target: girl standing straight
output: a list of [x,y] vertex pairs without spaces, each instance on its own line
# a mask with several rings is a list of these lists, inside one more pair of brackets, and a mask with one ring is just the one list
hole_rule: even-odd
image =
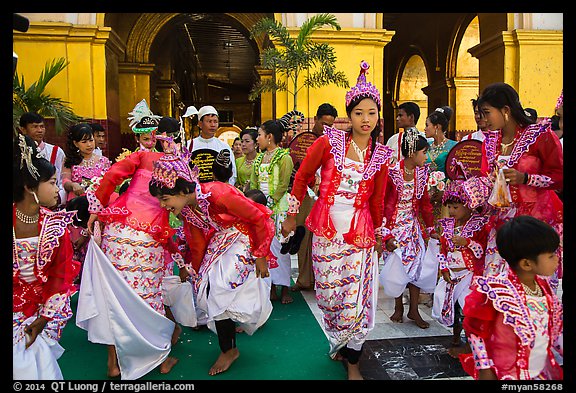
[[352,124],[351,130],[345,131],[325,126],[323,135],[318,138],[309,149],[294,178],[292,193],[288,197],[289,205],[288,216],[282,225],[282,233],[285,237],[296,228],[296,214],[307,190],[307,185],[313,180],[317,170],[321,167],[320,195],[306,221],[307,226],[313,234],[312,247],[313,270],[316,283],[316,299],[323,316],[323,327],[328,337],[330,345],[329,355],[334,359],[347,361],[348,379],[362,379],[359,362],[364,342],[368,334],[374,327],[378,285],[378,253],[381,249],[381,227],[383,215],[382,209],[388,172],[387,166],[392,153],[391,149],[377,142],[380,131],[380,114],[381,104],[380,93],[374,85],[366,81],[366,72],[370,66],[363,60],[357,83],[346,95],[346,112]]
[[[437,258],[425,259],[427,248],[432,244],[426,244],[425,237],[434,238],[429,243],[436,242],[439,237],[435,232],[433,210],[427,189],[429,170],[429,164],[425,164],[429,145],[426,139],[412,128],[403,133],[401,143],[401,152],[404,158],[389,169],[390,180],[387,185],[385,204],[385,225],[389,232],[384,238],[386,249],[385,255],[386,259],[380,281],[386,293],[395,297],[395,310],[390,319],[394,322],[403,323],[404,306],[402,297],[404,289],[408,287],[410,299],[408,318],[415,321],[418,327],[424,329],[429,327],[429,323],[423,320],[418,308],[420,291],[433,294],[437,279]],[[420,221],[420,215],[425,226]]]
[[261,152],[256,158],[253,165],[253,169],[250,181],[250,188],[262,190],[268,199],[267,205],[273,212],[273,217],[276,227],[275,236],[271,244],[271,250],[276,257],[278,266],[271,270],[271,292],[270,296],[271,300],[277,300],[277,286],[281,286],[281,304],[287,304],[293,301],[290,292],[291,259],[289,254],[281,254],[281,224],[284,220],[288,209],[287,192],[293,167],[293,163],[289,149],[279,147],[284,131],[281,121],[269,120],[262,124],[258,131],[257,142]]

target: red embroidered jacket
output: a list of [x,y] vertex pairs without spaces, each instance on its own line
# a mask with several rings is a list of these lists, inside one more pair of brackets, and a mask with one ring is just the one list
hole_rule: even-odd
[[[334,197],[340,185],[345,158],[351,141],[351,133],[325,126],[323,135],[318,138],[308,150],[295,176],[292,189],[292,195],[301,203],[306,193],[307,186],[314,178],[316,172],[321,166],[321,181],[319,189],[319,196],[305,222],[307,227],[315,234],[332,240],[336,234],[335,228],[330,216],[330,209],[334,202]],[[388,163],[394,152],[388,147],[376,142],[374,152],[366,151],[365,170],[354,202],[355,212],[348,232],[344,234],[344,239],[348,244],[352,244],[362,248],[368,248],[375,245],[375,233],[381,228],[383,213],[383,203],[388,175]]]
[[[47,320],[51,320],[59,304],[74,291],[73,281],[79,272],[80,263],[73,260],[73,249],[72,244],[67,226],[71,223],[76,212],[63,210],[54,212],[44,208],[40,208],[38,226],[39,231],[38,246],[34,268],[34,274],[37,279],[30,283],[21,279],[16,246],[16,240],[13,233],[13,312],[23,312],[26,317],[30,317],[36,313],[40,305],[46,305],[42,314]],[[13,223],[15,219],[15,203],[13,209]]]
[[254,257],[266,257],[274,261],[276,260],[270,250],[270,245],[274,236],[274,224],[271,218],[272,211],[268,208],[245,197],[243,193],[230,184],[221,182],[200,183],[201,192],[196,191],[200,211],[194,211],[187,207],[182,210],[181,215],[184,220],[183,228],[189,251],[187,255],[188,261],[197,273],[202,261],[211,238],[216,231],[233,226],[249,237],[251,252]]
[[[477,378],[479,369],[492,368],[499,379],[525,379],[537,377],[528,375],[530,351],[536,337],[534,324],[529,315],[525,292],[517,276],[512,269],[497,276],[474,277],[471,288],[472,292],[467,296],[463,312],[465,316],[463,324],[474,354],[461,357],[461,362],[468,373]],[[548,308],[548,335],[549,339],[547,361],[541,375],[549,379],[562,379],[562,369],[552,353],[552,347],[561,353],[562,349],[556,344],[563,331],[563,313],[562,306],[546,280],[536,275],[535,280],[543,290]],[[471,367],[471,357],[475,364]]]
[[[414,177],[415,187],[412,202],[414,216],[418,217],[420,213],[427,228],[421,227],[423,236],[430,236],[434,231],[434,222],[433,209],[427,189],[427,185],[429,172],[429,164],[425,164],[424,167],[415,167]],[[385,193],[386,197],[384,201],[384,216],[385,220],[384,224],[387,229],[387,235],[383,236],[383,244],[387,240],[392,237],[391,231],[396,220],[398,199],[403,187],[404,179],[403,180],[404,159],[389,169],[390,180],[387,185]]]

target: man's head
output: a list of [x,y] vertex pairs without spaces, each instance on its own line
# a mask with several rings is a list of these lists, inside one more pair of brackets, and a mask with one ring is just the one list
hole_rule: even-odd
[[94,132],[93,135],[94,135],[95,143],[97,148],[104,149],[106,143],[105,138],[105,130],[103,126],[101,124],[97,123],[90,123],[90,125]]
[[219,126],[219,116],[217,110],[212,106],[208,105],[200,108],[198,115],[198,125],[201,130],[201,134],[202,138],[207,139],[213,138]]
[[26,135],[33,139],[39,145],[43,140],[46,131],[43,117],[37,113],[33,112],[27,112],[22,114],[19,121],[20,130],[23,135]]
[[319,135],[323,135],[324,126],[330,127],[334,124],[335,120],[338,116],[336,108],[332,105],[328,103],[323,103],[318,107],[317,112],[314,118],[314,125],[312,131],[313,132]]
[[404,128],[415,127],[418,121],[420,114],[420,108],[416,103],[412,102],[404,102],[398,106],[398,113],[396,119],[398,129],[399,128]]

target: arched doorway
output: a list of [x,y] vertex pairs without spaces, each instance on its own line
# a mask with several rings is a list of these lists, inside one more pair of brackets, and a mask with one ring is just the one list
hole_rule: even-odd
[[423,90],[428,84],[428,80],[426,67],[422,57],[418,54],[413,54],[407,60],[401,72],[397,86],[396,103],[395,108],[404,102],[413,101],[420,107],[420,116],[417,122],[416,126],[419,130],[423,130],[425,125],[425,119],[428,112],[428,99]]
[[[231,14],[185,13],[143,13],[139,14],[105,14],[105,24],[117,32],[119,50],[115,51],[115,56],[107,56],[107,74],[113,86],[106,102],[115,107],[119,118],[120,145],[132,146],[134,142],[126,118],[133,106],[143,98],[147,100],[152,111],[156,114],[178,118],[183,114],[188,106],[193,105],[198,109],[204,105],[213,105],[220,113],[220,125],[244,128],[248,124],[257,124],[260,118],[260,101],[249,101],[248,95],[258,77],[257,68],[260,54],[264,45],[263,39],[251,39],[249,31],[256,21],[269,14],[245,13]],[[185,122],[188,137],[193,137],[197,118]]]

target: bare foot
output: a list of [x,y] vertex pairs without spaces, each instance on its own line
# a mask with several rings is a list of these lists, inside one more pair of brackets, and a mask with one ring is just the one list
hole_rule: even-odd
[[348,379],[349,380],[363,380],[363,378],[360,372],[360,370],[359,363],[353,364],[347,363]]
[[339,353],[341,352],[336,352],[335,354],[331,356],[331,359],[335,361],[343,361],[344,359],[344,357]]
[[116,378],[120,376],[120,370],[117,364],[112,366],[108,365],[108,367],[107,376],[110,378]]
[[161,363],[160,368],[160,373],[162,374],[166,374],[170,372],[173,367],[178,361],[178,359],[173,357],[168,357],[166,360]]
[[457,359],[457,357],[458,359],[460,354],[471,353],[471,349],[468,343],[464,344],[466,345],[460,346],[454,346],[448,349],[448,352],[450,356]]
[[293,298],[291,296],[289,292],[289,288],[287,287],[283,287],[282,291],[281,302],[283,304],[288,304],[293,302]]
[[402,323],[403,321],[403,310],[395,310],[395,312],[391,315],[389,319],[393,322],[398,323]]
[[270,296],[270,300],[273,301],[278,300],[278,298],[279,298],[276,290],[276,286],[274,285],[272,285],[271,288]]
[[180,325],[176,324],[175,325],[175,326],[171,340],[171,344],[173,347],[176,343],[177,344],[179,337],[182,331],[182,327]]
[[429,323],[423,320],[419,313],[413,313],[409,312],[407,315],[407,317],[415,322],[417,326],[421,328],[421,329],[425,329],[429,327]]
[[120,376],[121,372],[119,368],[117,357],[117,354],[114,346],[113,345],[109,345],[107,349],[108,349],[107,369],[107,376],[110,378],[116,378]]
[[233,348],[225,352],[220,354],[218,358],[209,371],[209,375],[215,375],[223,372],[227,370],[231,365],[239,356],[239,351],[237,348]]

